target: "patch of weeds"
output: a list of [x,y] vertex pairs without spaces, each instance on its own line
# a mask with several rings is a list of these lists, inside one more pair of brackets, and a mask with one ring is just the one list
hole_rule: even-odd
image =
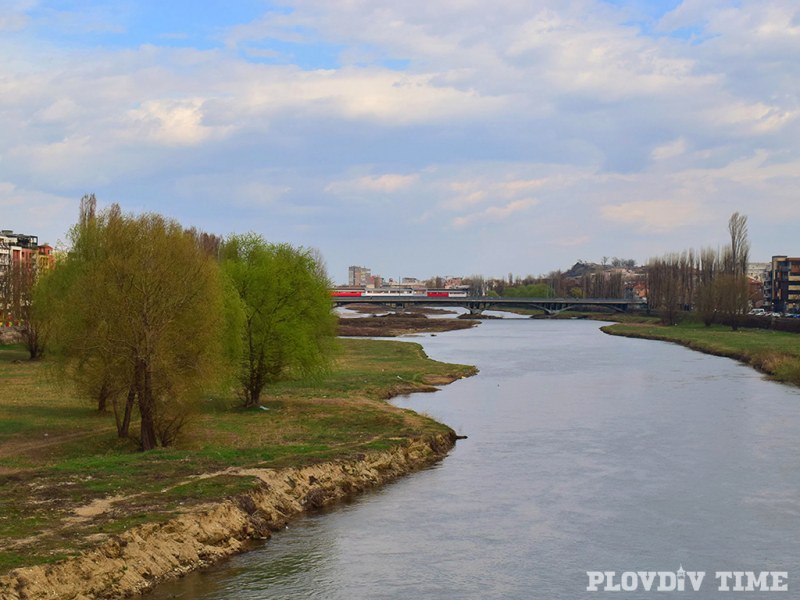
[[160,523],[168,521],[176,515],[173,511],[159,512],[152,512],[149,511],[136,513],[122,517],[114,518],[98,524],[86,530],[88,534],[94,533],[117,534],[147,523]]
[[220,475],[214,477],[199,479],[171,488],[164,494],[170,497],[182,499],[186,498],[197,499],[217,499],[253,490],[258,486],[260,480],[254,477],[246,476]]
[[10,552],[0,551],[0,575],[18,567],[20,567],[55,563],[70,557],[73,554],[64,552],[56,552],[45,554],[37,554]]

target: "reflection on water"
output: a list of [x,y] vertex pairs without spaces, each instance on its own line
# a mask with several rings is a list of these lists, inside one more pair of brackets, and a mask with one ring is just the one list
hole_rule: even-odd
[[[303,519],[256,550],[159,589],[151,598],[342,598],[594,598],[608,595],[586,592],[588,570],[678,570],[678,566],[710,572],[704,585],[692,598],[719,598],[713,575],[716,570],[789,570],[790,590],[800,585],[800,392],[765,380],[757,373],[730,360],[695,353],[674,345],[604,336],[591,321],[486,321],[478,328],[418,339],[434,359],[478,365],[480,375],[448,386],[438,393],[399,398],[396,404],[428,413],[469,436],[438,466],[403,479],[328,514]],[[649,598],[655,593],[623,593],[624,598]],[[747,598],[776,596],[749,592]]]

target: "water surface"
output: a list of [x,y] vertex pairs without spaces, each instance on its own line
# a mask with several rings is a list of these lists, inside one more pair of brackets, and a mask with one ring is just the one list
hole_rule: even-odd
[[701,593],[685,592],[692,598],[781,598],[794,594],[717,592],[716,570],[788,570],[790,590],[800,590],[800,392],[769,381],[751,369],[727,359],[704,355],[670,344],[603,335],[594,321],[487,321],[477,328],[418,338],[433,359],[478,365],[481,374],[445,387],[439,392],[396,399],[398,405],[430,414],[467,436],[442,463],[371,493],[329,513],[303,519],[256,550],[160,588],[151,598],[246,599],[289,598],[526,598],[659,598],[686,595],[643,591],[617,594],[587,592],[587,570],[707,570]]

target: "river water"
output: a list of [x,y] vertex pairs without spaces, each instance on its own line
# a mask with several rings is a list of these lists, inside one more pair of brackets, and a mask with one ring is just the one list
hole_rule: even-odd
[[[300,520],[259,548],[160,588],[147,598],[224,599],[319,598],[329,599],[494,598],[544,599],[613,598],[789,598],[800,590],[800,390],[768,381],[756,372],[731,360],[696,353],[672,344],[605,336],[595,321],[490,320],[473,329],[417,339],[434,359],[478,365],[481,374],[444,387],[440,392],[396,399],[396,404],[432,415],[467,436],[441,464],[361,497],[329,513]],[[632,591],[619,593],[587,591],[590,571],[678,571],[706,571],[699,591],[676,592]],[[789,592],[720,592],[716,571],[787,571]]]

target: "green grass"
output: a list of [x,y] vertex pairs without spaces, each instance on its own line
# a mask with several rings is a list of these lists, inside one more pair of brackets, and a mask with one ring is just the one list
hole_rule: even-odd
[[165,493],[170,497],[180,499],[213,499],[222,496],[250,491],[259,486],[259,480],[254,477],[244,477],[228,475],[219,475],[212,477],[194,480],[171,488]]
[[[262,409],[241,409],[232,389],[202,401],[174,447],[141,453],[134,440],[117,438],[112,413],[99,414],[91,401],[79,397],[70,386],[56,379],[46,362],[30,362],[21,346],[0,347],[0,380],[4,389],[0,399],[0,574],[16,566],[48,563],[86,548],[86,535],[118,532],[142,523],[163,521],[188,505],[242,493],[258,484],[253,478],[228,475],[199,479],[197,475],[218,473],[229,467],[276,467],[299,466],[393,447],[413,437],[446,431],[446,427],[425,416],[395,407],[382,400],[394,394],[431,388],[430,384],[474,374],[474,368],[430,361],[418,344],[379,340],[343,339],[337,361],[326,375],[310,380],[286,381],[268,388],[262,397]],[[76,508],[110,496],[123,497],[110,511],[76,524],[65,524]]]
[[620,324],[603,327],[603,331],[610,334],[675,342],[699,351],[740,360],[768,374],[773,378],[781,382],[800,385],[800,336],[794,333],[755,329],[742,329],[733,332],[730,327],[716,326],[706,327],[702,324],[686,322],[673,326],[664,326],[652,324]]

